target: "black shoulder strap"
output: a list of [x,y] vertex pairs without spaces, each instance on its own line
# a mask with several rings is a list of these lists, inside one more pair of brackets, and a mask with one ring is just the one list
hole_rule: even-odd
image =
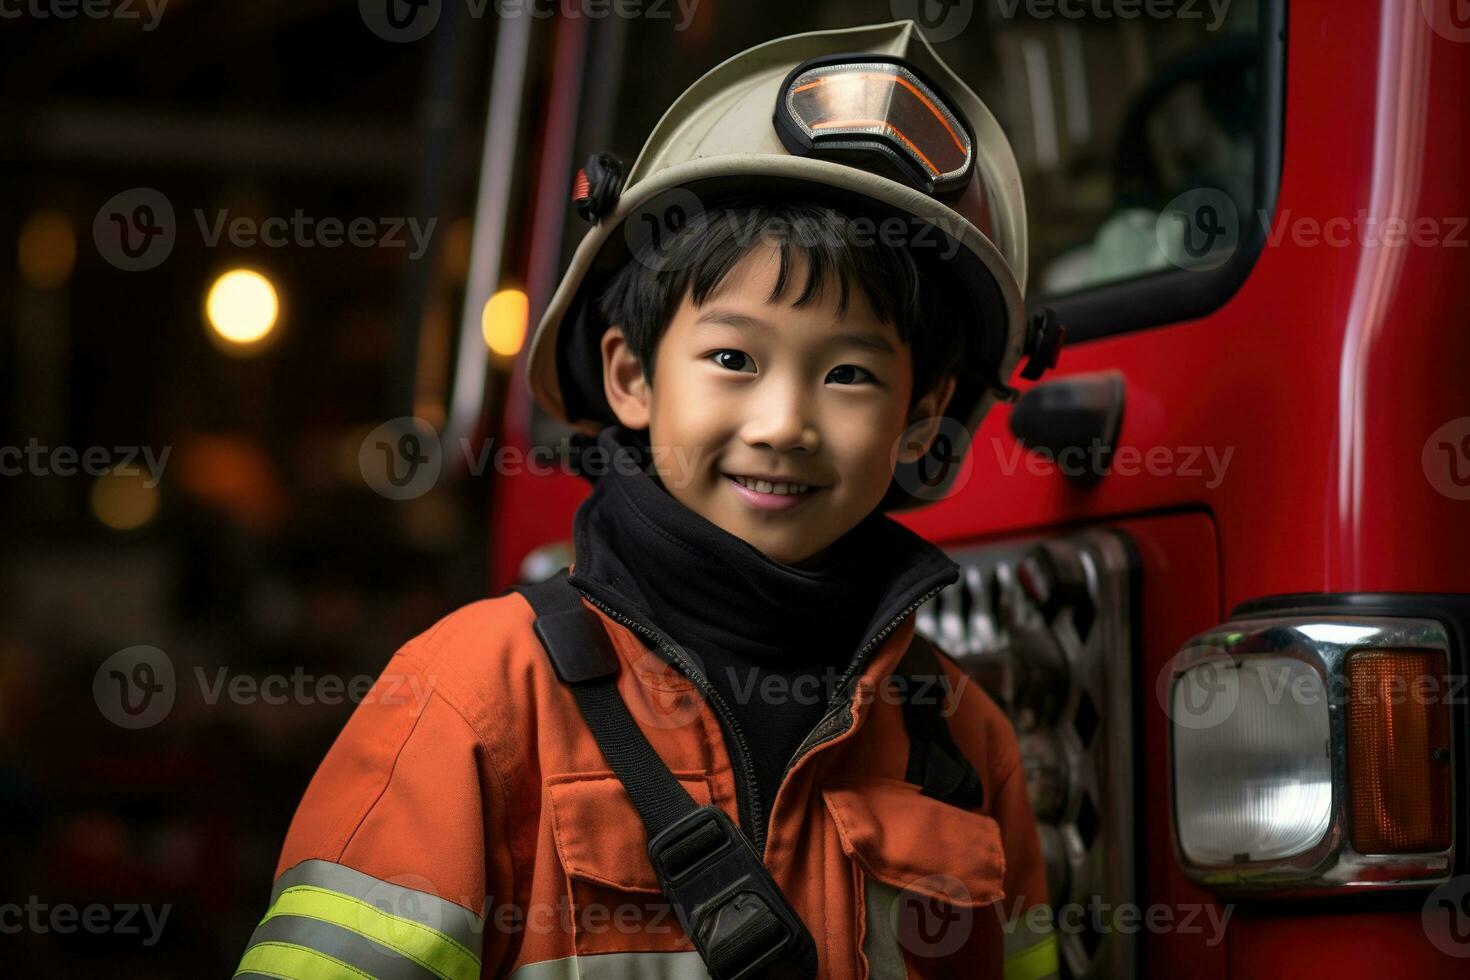
[[944,675],[936,650],[926,638],[915,631],[914,638],[899,667],[899,671],[906,679],[903,706],[904,723],[910,740],[910,752],[905,780],[922,786],[925,794],[968,809],[979,807],[984,801],[984,791],[978,773],[956,744],[942,710],[948,687],[941,682]]
[[814,941],[746,837],[717,805],[699,806],[658,755],[632,717],[616,686],[621,664],[600,621],[571,584],[564,569],[543,582],[513,587],[528,600],[536,614],[534,629],[561,680],[568,685],[601,752],[627,792],[644,825],[650,859],[663,892],[714,980],[805,980],[816,975],[817,957]]
[[558,677],[568,685],[606,760],[624,786],[639,813],[651,838],[699,806],[664,764],[635,722],[615,685],[620,663],[608,637],[594,615],[584,606],[577,591],[567,583],[565,570],[543,582],[514,588],[528,599],[537,615],[533,628],[547,651]]

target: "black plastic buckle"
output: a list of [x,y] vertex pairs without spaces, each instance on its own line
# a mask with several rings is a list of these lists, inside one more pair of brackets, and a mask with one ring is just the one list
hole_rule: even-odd
[[751,844],[722,810],[712,804],[693,811],[651,838],[648,847],[651,864],[686,934],[697,947],[713,980],[741,980],[745,978],[802,978],[816,976],[816,947],[809,933],[776,884]]

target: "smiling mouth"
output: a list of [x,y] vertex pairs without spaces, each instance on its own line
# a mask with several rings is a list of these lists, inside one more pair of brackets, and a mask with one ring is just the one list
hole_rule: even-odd
[[725,476],[739,485],[756,492],[767,494],[796,496],[820,488],[814,485],[789,481],[770,481],[758,478],[726,473]]
[[726,473],[722,475],[737,495],[747,504],[759,510],[774,511],[785,510],[799,505],[815,496],[824,487],[808,484],[784,483],[760,480]]

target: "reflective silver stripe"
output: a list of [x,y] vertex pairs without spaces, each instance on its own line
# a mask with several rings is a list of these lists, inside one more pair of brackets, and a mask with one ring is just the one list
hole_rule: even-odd
[[320,887],[359,899],[392,915],[415,921],[450,937],[478,957],[482,948],[483,919],[462,906],[424,891],[377,879],[340,864],[321,860],[309,860],[291,867],[277,879],[270,898],[273,906],[287,888],[303,885]]
[[[259,925],[250,939],[249,947],[261,942],[285,942],[307,947],[331,956],[381,980],[437,980],[437,975],[426,968],[352,931],[322,920],[289,915],[270,917]],[[259,974],[236,974],[246,976]]]
[[680,952],[631,952],[576,956],[524,965],[510,973],[510,980],[709,980],[709,975],[697,951]]
[[866,921],[863,953],[869,964],[870,976],[876,980],[903,980],[906,976],[902,952],[894,926],[893,906],[901,894],[900,889],[868,877],[865,888],[865,911]]

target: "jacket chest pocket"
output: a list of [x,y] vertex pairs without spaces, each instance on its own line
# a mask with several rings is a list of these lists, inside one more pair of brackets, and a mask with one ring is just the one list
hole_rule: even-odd
[[[616,776],[610,773],[551,777],[546,783],[556,847],[566,881],[567,913],[563,921],[573,934],[575,952],[578,956],[610,953],[647,955],[648,962],[639,962],[635,976],[704,976],[702,964],[661,891],[647,854],[646,833],[632,802]],[[674,774],[699,805],[711,802],[710,783],[704,774]],[[695,963],[699,973],[686,973]]]
[[859,935],[868,975],[878,980],[912,977],[1002,977],[1004,959],[1002,919],[998,914],[1006,861],[996,820],[923,795],[917,786],[895,779],[862,777],[830,782],[822,790],[824,804],[835,825],[842,850],[850,863],[862,920]]

